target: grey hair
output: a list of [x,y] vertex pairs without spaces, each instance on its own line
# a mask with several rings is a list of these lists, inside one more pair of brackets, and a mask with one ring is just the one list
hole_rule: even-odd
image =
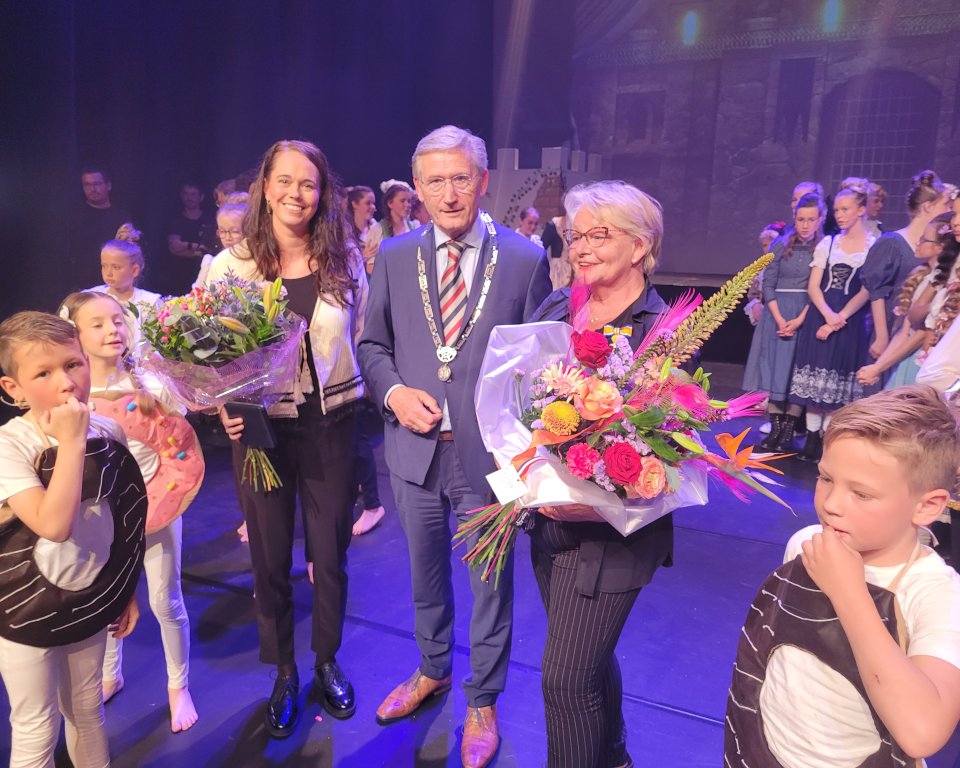
[[419,178],[418,169],[418,159],[423,155],[431,152],[455,149],[461,149],[471,156],[472,162],[481,174],[488,169],[488,157],[485,142],[479,137],[467,130],[453,125],[446,125],[432,131],[421,138],[417,145],[411,161],[414,177]]
[[564,203],[568,218],[572,222],[580,209],[585,208],[600,220],[620,229],[634,237],[646,241],[649,247],[639,264],[645,276],[652,276],[659,260],[663,235],[663,222],[662,207],[656,199],[631,185],[619,180],[586,183],[575,186],[566,193]]

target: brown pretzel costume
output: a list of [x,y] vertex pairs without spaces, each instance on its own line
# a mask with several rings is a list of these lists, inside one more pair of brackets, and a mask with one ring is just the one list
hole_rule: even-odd
[[[88,514],[95,505],[98,511],[108,506],[112,517],[113,537],[106,562],[88,585],[76,590],[63,588],[49,581],[38,562],[36,554],[40,548],[52,548],[58,546],[40,537],[14,516],[0,528],[0,636],[13,642],[42,648],[71,644],[93,636],[119,617],[133,594],[142,569],[144,550],[144,529],[148,503],[146,489],[137,463],[126,447],[110,438],[88,438],[83,469],[80,516]],[[40,480],[45,488],[49,485],[57,454],[57,447],[48,447],[39,456],[36,465]]]
[[[761,587],[751,606],[741,633],[727,705],[724,733],[724,768],[783,768],[765,740],[762,714],[760,710],[760,693],[769,660],[780,645],[789,645],[808,652],[849,681],[868,705],[880,739],[880,749],[860,763],[860,768],[904,768],[919,765],[896,744],[867,697],[849,642],[829,598],[813,583],[799,556],[774,571]],[[895,588],[920,551],[919,547],[887,590],[868,583],[869,592],[888,631],[903,647],[906,630],[896,602]]]

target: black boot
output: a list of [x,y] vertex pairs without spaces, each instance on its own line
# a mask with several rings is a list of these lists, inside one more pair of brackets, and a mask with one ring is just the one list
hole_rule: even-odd
[[267,732],[274,738],[286,738],[295,730],[299,717],[299,679],[295,669],[292,674],[278,673],[274,688],[268,703],[266,711],[265,723]]
[[794,452],[793,442],[797,420],[795,416],[789,415],[785,415],[782,422],[778,443],[773,449],[780,453],[790,453]]
[[355,699],[352,685],[336,662],[332,661],[316,665],[312,691],[313,697],[321,703],[329,714],[339,719],[345,719],[351,717],[355,711]]
[[766,451],[771,451],[776,450],[780,442],[782,425],[784,418],[783,414],[774,413],[770,413],[769,416],[771,428],[769,433],[766,437],[760,444],[760,448]]
[[808,431],[803,449],[797,458],[801,460],[814,463],[819,461],[822,456],[822,434],[818,431]]

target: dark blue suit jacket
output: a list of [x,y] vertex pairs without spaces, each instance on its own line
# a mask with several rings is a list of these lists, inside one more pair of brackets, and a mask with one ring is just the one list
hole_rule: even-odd
[[[439,381],[436,347],[428,328],[418,282],[417,249],[421,247],[434,315],[440,321],[434,227],[429,225],[404,235],[384,240],[376,260],[367,307],[365,327],[358,345],[358,357],[362,375],[376,404],[383,409],[385,394],[397,383],[429,392],[441,406],[447,402],[457,455],[473,490],[481,494],[491,494],[485,477],[497,467],[481,441],[475,408],[475,387],[491,330],[495,325],[524,323],[550,292],[549,268],[543,250],[509,229],[496,225],[499,255],[490,289],[478,322],[451,365],[452,379],[446,383]],[[410,483],[423,484],[437,447],[439,426],[427,434],[417,434],[401,426],[393,413],[385,410],[385,457],[391,472]],[[470,289],[465,318],[470,319],[480,295],[484,272],[492,254],[491,237],[486,235]]]

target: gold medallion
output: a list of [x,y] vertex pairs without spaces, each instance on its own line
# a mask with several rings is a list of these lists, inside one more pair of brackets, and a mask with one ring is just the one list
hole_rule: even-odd
[[438,377],[440,381],[445,382],[449,381],[452,375],[452,372],[448,364],[443,363],[438,370]]

